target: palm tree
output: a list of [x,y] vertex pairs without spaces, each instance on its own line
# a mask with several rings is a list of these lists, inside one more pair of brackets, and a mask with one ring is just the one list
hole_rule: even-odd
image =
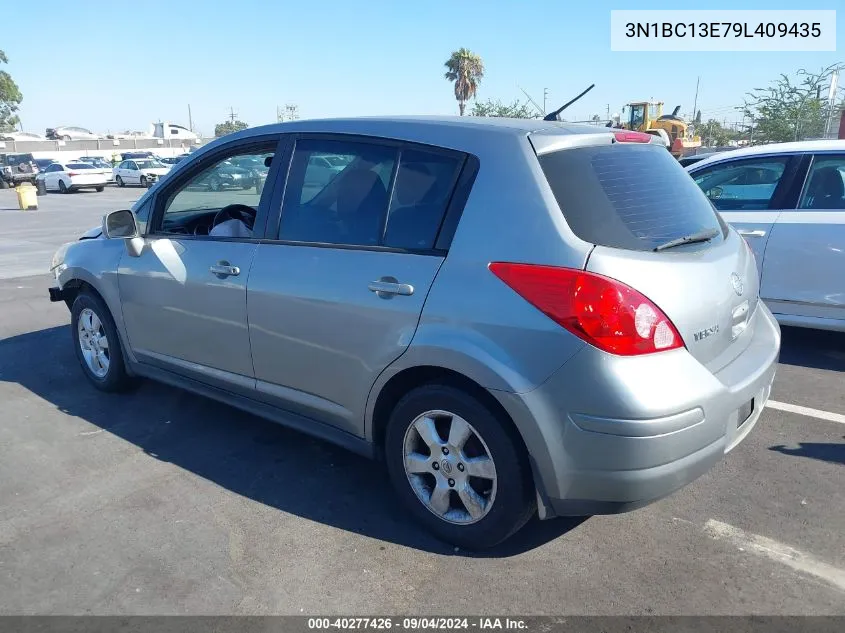
[[454,89],[455,97],[459,104],[460,116],[464,115],[466,102],[471,98],[475,97],[478,85],[484,73],[484,66],[481,58],[466,48],[461,48],[453,53],[445,64],[447,71],[444,78],[454,83]]

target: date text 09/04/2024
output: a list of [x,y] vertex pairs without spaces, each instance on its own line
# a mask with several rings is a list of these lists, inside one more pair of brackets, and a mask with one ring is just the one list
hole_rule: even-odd
[[817,22],[790,23],[774,22],[751,24],[743,22],[676,22],[653,22],[649,23],[629,22],[625,24],[625,37],[630,38],[750,38],[821,38],[821,23]]
[[470,618],[464,617],[404,617],[400,618],[382,617],[317,617],[308,619],[308,628],[315,630],[344,629],[355,630],[444,630],[469,630],[473,629],[482,630],[524,630],[528,628],[525,621],[519,618],[481,617]]

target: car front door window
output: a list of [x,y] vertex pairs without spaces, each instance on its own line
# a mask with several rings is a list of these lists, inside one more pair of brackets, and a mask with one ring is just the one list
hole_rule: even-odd
[[140,362],[152,364],[210,385],[249,396],[254,393],[254,378],[247,315],[246,287],[258,242],[248,236],[220,239],[206,235],[221,212],[230,206],[233,217],[238,209],[248,216],[268,205],[254,189],[230,188],[213,191],[207,189],[203,177],[231,155],[274,155],[279,139],[272,139],[265,144],[239,145],[205,165],[194,165],[200,172],[186,178],[166,179],[157,186],[150,218],[144,237],[145,245],[138,257],[127,255],[122,259],[119,271],[123,314],[129,341]]

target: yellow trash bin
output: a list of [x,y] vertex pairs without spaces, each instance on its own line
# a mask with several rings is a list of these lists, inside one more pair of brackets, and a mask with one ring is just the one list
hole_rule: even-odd
[[37,210],[38,206],[37,197],[37,190],[31,183],[26,182],[19,185],[16,189],[18,200],[20,210]]

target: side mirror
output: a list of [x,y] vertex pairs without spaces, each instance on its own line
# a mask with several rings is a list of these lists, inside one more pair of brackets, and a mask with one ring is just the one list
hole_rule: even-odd
[[125,209],[111,212],[105,215],[103,219],[103,235],[108,239],[126,239],[138,237],[138,228],[136,219],[132,211]]

